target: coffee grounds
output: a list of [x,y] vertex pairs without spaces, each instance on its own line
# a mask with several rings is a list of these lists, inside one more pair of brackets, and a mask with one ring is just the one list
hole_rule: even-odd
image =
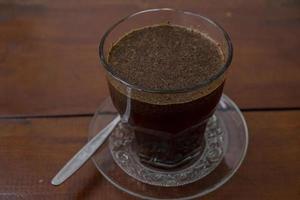
[[220,48],[217,43],[202,33],[179,26],[167,25],[148,26],[131,32],[127,34],[114,44],[110,51],[108,61],[112,68],[111,70],[119,77],[131,84],[148,89],[163,90],[180,89],[189,88],[209,79],[219,71],[224,61],[224,58]]

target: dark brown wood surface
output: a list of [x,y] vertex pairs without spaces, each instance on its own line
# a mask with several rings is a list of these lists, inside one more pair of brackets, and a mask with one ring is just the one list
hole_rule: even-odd
[[229,73],[225,91],[243,110],[249,127],[250,139],[249,149],[245,160],[235,176],[221,188],[201,199],[208,200],[218,199],[269,200],[300,200],[300,99],[300,0],[259,0],[247,1],[235,0],[219,1],[189,0],[185,1],[123,0],[58,1],[46,0],[0,0],[0,200],[38,199],[107,199],[111,200],[136,199],[113,187],[96,169],[90,161],[63,185],[55,187],[50,184],[50,180],[65,163],[87,141],[87,133],[90,117],[100,103],[108,94],[104,73],[99,63],[98,46],[101,36],[115,21],[133,12],[148,8],[167,7],[193,11],[209,17],[220,23],[231,35],[234,46],[234,58]]
[[229,33],[232,37],[234,48],[234,57],[225,91],[243,108],[247,109],[268,108],[289,108],[300,107],[300,53],[300,2],[295,0],[281,0],[277,1],[267,0],[241,1],[236,0],[220,1],[216,0],[208,1],[166,1],[122,0],[63,1],[37,0],[21,1],[0,0],[0,116],[12,116],[78,114],[92,113],[107,94],[106,84],[103,73],[100,69],[98,54],[98,46],[101,36],[109,26],[125,15],[143,9],[157,7],[171,7],[193,11],[207,16],[219,22]]
[[[68,118],[28,119],[12,119],[0,121],[0,164],[0,199],[102,199],[117,200],[134,198],[118,190],[102,177],[90,161],[77,173],[61,186],[55,187],[50,184],[51,178],[65,163],[87,140],[87,128],[91,117],[70,117]],[[300,111],[278,111],[276,112],[248,112],[244,113],[249,126],[250,138],[249,149],[245,160],[241,167],[233,178],[221,188],[203,198],[204,200],[223,199],[236,199],[251,200],[255,199],[268,200],[279,200],[283,199],[296,200],[300,198],[300,172],[300,122]]]

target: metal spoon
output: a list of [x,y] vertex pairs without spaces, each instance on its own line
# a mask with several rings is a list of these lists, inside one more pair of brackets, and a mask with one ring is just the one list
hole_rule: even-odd
[[105,141],[106,139],[110,134],[114,128],[118,123],[120,121],[120,117],[119,115],[112,121],[95,136],[79,151],[74,155],[62,169],[58,172],[56,176],[52,179],[51,184],[55,185],[59,185],[62,183],[77,171],[94,153]]

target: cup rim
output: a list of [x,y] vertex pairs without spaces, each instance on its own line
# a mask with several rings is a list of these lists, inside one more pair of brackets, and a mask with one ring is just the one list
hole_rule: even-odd
[[[233,55],[233,48],[231,40],[228,33],[216,22],[208,18],[198,14],[188,11],[179,10],[171,8],[156,8],[152,9],[148,9],[133,13],[123,18],[114,24],[105,32],[100,41],[99,48],[99,52],[100,62],[104,67],[107,72],[114,78],[123,84],[132,89],[139,91],[151,93],[181,93],[193,91],[199,89],[208,85],[218,78],[223,75],[231,63]],[[194,16],[206,21],[211,24],[219,30],[223,35],[226,41],[226,45],[228,53],[226,59],[225,57],[226,62],[225,62],[217,73],[208,79],[200,82],[192,87],[188,87],[179,89],[151,89],[142,87],[135,84],[131,84],[120,77],[113,71],[111,65],[108,63],[104,53],[104,44],[108,36],[113,29],[123,22],[131,18],[144,13],[155,12],[159,12],[162,11],[167,11],[176,12],[180,14]]]

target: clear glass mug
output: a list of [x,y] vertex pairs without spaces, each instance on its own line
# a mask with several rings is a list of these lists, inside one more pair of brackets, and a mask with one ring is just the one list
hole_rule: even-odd
[[[129,129],[135,136],[135,149],[139,158],[142,162],[154,167],[166,169],[176,169],[190,162],[202,154],[205,144],[204,135],[207,121],[212,116],[221,97],[225,80],[225,74],[231,62],[233,50],[229,36],[218,24],[207,18],[197,14],[166,8],[160,9],[152,9],[139,12],[126,17],[115,24],[105,33],[101,40],[99,48],[100,60],[105,69],[111,97],[112,101],[122,118],[123,128]],[[182,89],[164,90],[152,90],[134,85],[119,77],[115,74],[107,60],[112,45],[127,33],[133,30],[148,26],[167,23],[178,25],[197,30],[207,35],[218,43],[224,55],[224,61],[218,72],[214,74],[211,78],[190,87]]]

